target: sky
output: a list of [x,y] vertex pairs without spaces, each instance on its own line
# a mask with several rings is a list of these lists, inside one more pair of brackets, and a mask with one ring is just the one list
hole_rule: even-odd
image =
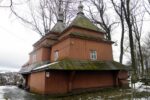
[[[26,26],[28,25],[25,25],[15,17],[13,16],[8,8],[0,8],[0,72],[5,71],[19,71],[22,65],[27,62],[29,58],[29,54],[32,50],[33,49],[32,45],[37,41],[40,39],[40,35],[34,31],[33,31]],[[113,44],[113,52],[114,60],[119,61],[119,44],[117,45]],[[113,33],[112,37],[115,42],[119,43],[120,39],[120,35],[118,35],[119,31],[118,30],[114,30]],[[144,33],[147,32],[148,32],[149,28],[147,28],[150,24],[150,22],[148,22],[144,24]],[[125,57],[124,63],[127,61],[128,57]]]
[[[37,33],[28,28],[27,26],[21,23],[21,21],[20,21],[10,13],[9,9],[5,8],[0,8],[0,72],[3,71],[19,71],[22,65],[27,62],[29,58],[29,54],[32,50],[33,49],[32,45],[38,40],[40,39],[40,35]],[[114,51],[118,51],[119,46],[117,46],[113,45],[113,47]],[[120,53],[115,53],[114,59],[115,58],[117,61],[119,54]]]
[[32,51],[32,47],[33,43],[34,43],[41,37],[37,33],[28,28],[24,25],[10,13],[9,9],[5,8],[0,8],[0,71],[4,70],[13,71],[18,71],[22,65],[28,61],[28,53]]

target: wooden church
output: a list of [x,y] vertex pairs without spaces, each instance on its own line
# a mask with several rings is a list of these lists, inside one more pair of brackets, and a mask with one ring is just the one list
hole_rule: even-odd
[[49,33],[48,33],[33,45],[34,47],[33,51],[29,54],[30,56],[28,63],[22,66],[20,72],[25,80],[25,87],[28,87],[31,92],[42,94],[61,94],[68,93],[76,91],[85,90],[95,89],[109,87],[127,86],[128,84],[127,77],[128,79],[128,69],[126,66],[114,61],[113,59],[112,46],[113,42],[106,39],[105,36],[105,32],[104,32],[96,26],[84,15],[83,10],[83,6],[81,3],[78,8],[78,12],[75,18],[68,27],[65,27],[63,20],[63,13],[59,11],[59,17],[56,23]]

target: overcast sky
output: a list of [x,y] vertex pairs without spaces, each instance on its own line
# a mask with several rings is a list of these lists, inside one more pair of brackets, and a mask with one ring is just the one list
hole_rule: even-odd
[[9,10],[9,9],[0,8],[0,71],[3,70],[15,70],[13,71],[19,70],[21,65],[28,61],[28,53],[31,52],[32,48],[32,44],[36,42],[40,37],[38,34],[26,27],[22,24],[16,18],[12,16]]
[[[32,46],[40,37],[37,33],[28,28],[24,25],[16,18],[10,13],[9,9],[3,8],[1,8],[0,11],[0,71],[5,70],[14,71],[18,71],[21,67],[22,65],[28,61],[29,55],[28,55],[32,50],[33,49]],[[118,60],[119,53],[118,52],[114,53],[115,57],[114,55],[115,60]],[[119,46],[114,46],[114,52],[119,50]],[[119,39],[114,38],[115,41]],[[116,34],[115,33],[113,37],[115,37]]]
[[[28,54],[32,51],[32,47],[33,43],[35,43],[38,39],[39,41],[40,36],[35,32],[28,28],[24,25],[17,19],[13,16],[11,14],[9,10],[10,9],[4,8],[0,8],[0,71],[4,70],[9,71],[16,71],[20,70],[21,66],[28,61],[29,56]],[[117,46],[113,45],[113,50],[114,60],[119,61],[119,45]],[[117,41],[119,44],[120,39],[119,39],[120,37],[117,30],[115,31],[113,31],[113,41]],[[150,26],[150,22],[146,22],[144,25],[144,33],[148,32],[149,28],[145,28]],[[126,61],[125,59],[124,63]]]

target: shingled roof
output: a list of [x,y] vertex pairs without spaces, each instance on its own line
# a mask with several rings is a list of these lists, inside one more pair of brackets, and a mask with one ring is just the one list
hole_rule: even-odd
[[62,22],[58,21],[54,26],[51,31],[53,32],[60,33],[65,29],[65,24]]
[[41,66],[34,68],[33,71],[39,71],[47,69],[54,70],[98,70],[96,71],[101,70],[129,70],[129,67],[126,66],[117,62],[113,61],[95,61],[79,60],[74,60],[66,59],[64,60],[60,60],[62,61],[55,62]]
[[72,37],[76,37],[82,39],[91,40],[100,42],[111,43],[115,43],[112,41],[108,40],[104,38],[98,37],[92,35],[88,35],[83,33],[77,32],[71,32],[69,35]]
[[49,63],[49,61],[43,61],[41,62],[35,63],[28,66],[25,66],[20,69],[19,73],[22,74],[26,74],[30,73],[33,69],[38,67],[41,66],[45,65]]
[[64,18],[63,13],[62,11],[59,11],[58,16],[57,22],[51,30],[53,32],[60,33],[65,29],[65,25],[63,21]]
[[84,15],[83,10],[83,6],[80,2],[79,8],[78,6],[78,11],[77,15],[70,25],[69,26],[69,27],[74,26],[75,26],[88,29],[100,32],[105,32],[103,31],[95,25]]
[[88,29],[100,32],[104,32],[95,25],[86,17],[85,18],[84,14],[80,14],[76,16],[76,17],[69,26],[71,27],[72,26],[76,26]]

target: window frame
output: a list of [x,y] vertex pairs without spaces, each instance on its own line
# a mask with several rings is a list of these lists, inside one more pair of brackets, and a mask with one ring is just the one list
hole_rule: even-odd
[[97,60],[97,51],[95,50],[90,50],[90,59],[93,60]]
[[33,53],[32,57],[32,61],[34,64],[37,60],[37,56],[36,53]]
[[56,50],[54,52],[54,61],[57,61],[59,57],[59,52],[60,51]]

